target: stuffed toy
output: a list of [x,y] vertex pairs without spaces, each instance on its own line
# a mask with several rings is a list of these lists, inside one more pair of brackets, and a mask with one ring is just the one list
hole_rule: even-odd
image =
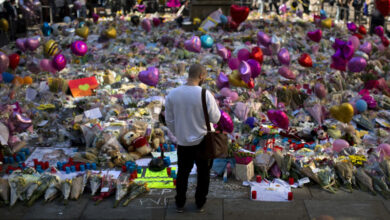
[[311,133],[314,139],[316,140],[317,144],[321,144],[325,143],[329,139],[327,131],[328,130],[327,126],[323,126],[319,127],[313,130],[312,131]]
[[151,136],[151,146],[155,151],[160,145],[161,144],[165,143],[165,136],[164,131],[160,128],[155,128]]
[[148,141],[145,135],[147,128],[147,123],[139,121],[132,123],[132,127],[130,131],[126,132],[125,133],[120,139],[120,140],[123,145],[127,149],[129,153],[134,159],[138,159],[148,154],[152,151],[152,148],[149,146]]

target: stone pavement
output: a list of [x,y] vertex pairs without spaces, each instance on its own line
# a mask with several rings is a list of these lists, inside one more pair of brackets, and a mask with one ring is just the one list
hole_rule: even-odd
[[160,219],[175,220],[198,219],[225,219],[229,220],[242,219],[311,219],[323,215],[329,215],[337,219],[390,219],[390,202],[379,196],[374,196],[357,190],[352,193],[348,193],[340,190],[335,194],[331,194],[322,190],[317,186],[310,186],[293,190],[295,199],[291,202],[257,202],[249,200],[249,188],[241,186],[239,182],[231,180],[226,185],[219,179],[213,179],[211,183],[209,198],[204,214],[196,213],[193,196],[195,188],[194,184],[189,185],[188,200],[185,212],[180,214],[175,212],[174,197],[175,193],[173,189],[153,189],[146,195],[131,202],[128,207],[113,208],[114,196],[95,206],[87,192],[77,201],[70,201],[66,207],[59,198],[51,203],[46,204],[41,200],[29,209],[19,202],[12,208],[6,207],[0,208],[0,219],[25,219],[30,220],[37,219],[41,220],[46,219]]

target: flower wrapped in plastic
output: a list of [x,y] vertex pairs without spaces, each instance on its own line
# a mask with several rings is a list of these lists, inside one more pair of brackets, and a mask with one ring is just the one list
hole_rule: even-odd
[[352,188],[352,180],[354,176],[353,175],[353,165],[349,160],[345,160],[343,161],[337,162],[335,165],[336,171],[338,176],[341,180],[343,185],[352,193],[353,189]]
[[102,201],[110,196],[114,194],[115,190],[115,185],[116,187],[115,180],[109,175],[105,175],[104,177],[103,175],[102,181],[100,193],[99,195],[93,197],[94,202],[95,200],[95,205],[99,204]]
[[32,194],[31,190],[39,180],[39,174],[32,168],[28,168],[22,171],[17,170],[12,173],[9,177],[8,179],[10,187],[10,205],[13,206],[16,202],[18,199],[22,201],[26,201],[27,194],[27,190],[30,188],[31,195]]
[[142,183],[138,184],[130,185],[132,186],[130,190],[130,194],[129,195],[123,204],[123,206],[127,206],[132,200],[143,194],[147,192],[149,192],[149,188],[147,187],[147,183],[141,184]]
[[68,200],[70,195],[72,183],[72,179],[66,179],[61,182],[61,190],[63,197],[65,206],[68,202]]
[[61,182],[60,178],[58,176],[52,175],[56,177],[52,179],[51,179],[49,183],[49,185],[45,192],[44,197],[45,202],[49,202],[53,200],[60,194]]
[[259,168],[263,175],[261,175],[265,178],[268,178],[268,171],[272,166],[275,162],[275,158],[273,157],[271,153],[267,152],[263,152],[265,153],[258,154],[255,159],[254,162],[255,166]]
[[358,168],[355,173],[355,176],[358,187],[363,191],[369,192],[374,195],[376,195],[376,193],[373,186],[373,181],[371,177],[365,172],[363,168]]
[[84,174],[79,175],[73,178],[72,183],[71,189],[70,198],[74,200],[78,200],[81,195],[82,195],[84,190],[87,183],[88,177],[88,173],[84,173]]
[[93,197],[100,188],[102,182],[102,178],[101,174],[97,173],[94,173],[90,175],[89,181],[90,181],[91,194]]
[[9,202],[9,195],[10,191],[8,181],[8,179],[2,178],[0,178],[0,198],[5,202],[3,203],[8,204]]
[[124,197],[129,193],[130,185],[132,184],[136,184],[132,181],[129,181],[130,174],[126,173],[124,173],[118,178],[116,182],[116,186],[115,201],[114,208],[116,208]]
[[372,163],[367,165],[364,169],[367,174],[372,178],[373,186],[374,190],[384,197],[385,199],[389,199],[390,197],[390,191],[386,181],[387,181],[387,178],[384,171],[383,172],[382,168],[379,163],[375,161],[375,162]]
[[44,173],[46,174],[41,175],[37,189],[36,189],[27,203],[27,206],[31,207],[37,199],[44,195],[46,190],[53,184],[51,183],[58,183],[59,181],[59,177],[55,175],[48,173]]

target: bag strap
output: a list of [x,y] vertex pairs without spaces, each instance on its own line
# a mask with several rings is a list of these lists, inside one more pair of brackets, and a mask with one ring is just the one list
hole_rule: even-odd
[[211,130],[210,124],[209,117],[207,109],[206,98],[206,92],[207,90],[203,88],[202,87],[202,91],[201,95],[203,111],[205,120],[206,121],[207,131],[210,132]]

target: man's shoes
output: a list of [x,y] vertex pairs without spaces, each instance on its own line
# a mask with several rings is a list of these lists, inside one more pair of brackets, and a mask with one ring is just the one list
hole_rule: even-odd
[[205,211],[204,207],[200,207],[202,208],[197,208],[197,212],[200,213],[204,213]]
[[176,207],[176,212],[179,213],[183,213],[184,211],[184,207]]

